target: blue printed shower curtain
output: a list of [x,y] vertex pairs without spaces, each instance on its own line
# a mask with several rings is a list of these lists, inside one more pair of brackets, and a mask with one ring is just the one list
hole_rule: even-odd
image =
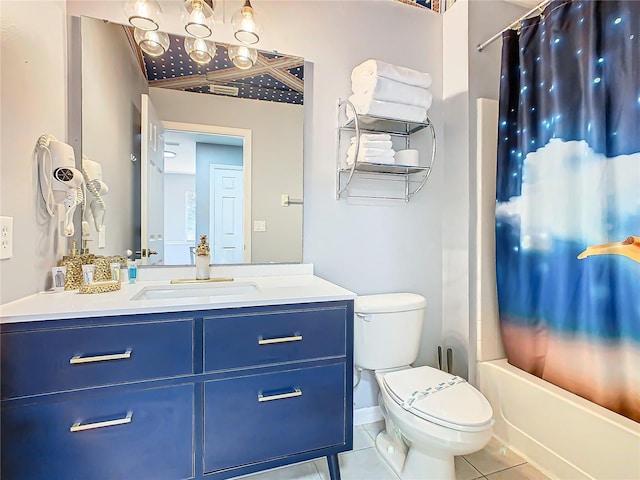
[[501,334],[509,363],[514,365],[640,423],[640,1],[575,1],[557,0],[547,6],[541,17],[524,21],[519,32],[508,30],[503,39],[499,126],[496,220],[497,277]]

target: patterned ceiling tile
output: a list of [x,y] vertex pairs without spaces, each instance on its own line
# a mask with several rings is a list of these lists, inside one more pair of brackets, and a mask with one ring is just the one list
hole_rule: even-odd
[[227,53],[228,45],[216,42],[216,53],[213,60],[208,65],[199,65],[190,59],[184,48],[184,37],[170,35],[170,45],[166,54],[153,58],[142,51],[133,40],[133,33],[131,27],[124,27],[134,48],[150,86],[169,88],[186,91],[210,94],[222,94],[210,90],[209,85],[220,85],[238,88],[238,97],[285,103],[303,104],[304,74],[304,59],[300,57],[287,56],[279,53],[258,51],[258,60],[250,70],[241,70],[234,66]]

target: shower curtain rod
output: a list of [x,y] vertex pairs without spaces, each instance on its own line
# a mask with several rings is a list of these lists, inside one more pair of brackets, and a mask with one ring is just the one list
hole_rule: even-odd
[[482,52],[485,47],[492,43],[496,40],[506,31],[514,28],[518,26],[520,22],[524,20],[532,14],[538,11],[541,12],[544,7],[552,1],[550,0],[543,0],[543,1],[503,29],[484,42],[477,45],[477,51]]

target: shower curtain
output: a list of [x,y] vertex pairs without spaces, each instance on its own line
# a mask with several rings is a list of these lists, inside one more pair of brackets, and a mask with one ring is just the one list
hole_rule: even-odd
[[552,1],[540,17],[523,22],[520,31],[507,31],[503,37],[499,125],[496,219],[497,280],[501,335],[509,363],[640,423],[640,1]]

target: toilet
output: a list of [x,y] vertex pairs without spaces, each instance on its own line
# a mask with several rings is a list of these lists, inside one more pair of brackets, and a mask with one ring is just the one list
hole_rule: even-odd
[[374,371],[380,392],[378,399],[384,415],[385,428],[376,438],[376,449],[402,480],[455,480],[454,456],[468,454],[482,449],[489,441],[492,435],[493,413],[490,404],[480,392],[462,378],[428,366],[410,367],[417,358],[426,304],[425,297],[410,293],[357,296],[354,307],[354,363],[356,367]]

